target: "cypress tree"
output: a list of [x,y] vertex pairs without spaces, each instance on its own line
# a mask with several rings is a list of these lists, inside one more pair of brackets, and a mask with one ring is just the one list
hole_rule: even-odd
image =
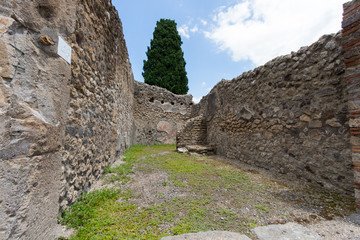
[[153,34],[153,38],[150,43],[150,47],[147,48],[147,60],[144,60],[143,71],[142,75],[144,76],[145,83],[165,88],[176,94],[187,94],[188,90],[188,83],[187,74],[185,68],[186,63],[184,59],[184,55],[181,46],[182,43],[181,38],[177,30],[177,26],[175,21],[167,19],[161,19],[157,23]]

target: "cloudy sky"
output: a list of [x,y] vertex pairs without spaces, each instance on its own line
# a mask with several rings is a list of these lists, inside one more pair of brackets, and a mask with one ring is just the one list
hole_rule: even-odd
[[185,59],[189,82],[189,93],[193,95],[195,103],[208,93],[214,85],[222,79],[231,79],[243,73],[267,62],[277,56],[296,51],[301,47],[312,44],[324,34],[335,33],[341,29],[342,5],[348,0],[150,0],[125,1],[121,0],[111,0],[116,8],[123,23],[124,33],[134,74],[136,80],[143,81],[142,72],[143,60],[147,58],[145,53],[150,42],[157,21],[162,18],[174,19],[178,26],[178,31],[182,38],[183,43],[182,47]]

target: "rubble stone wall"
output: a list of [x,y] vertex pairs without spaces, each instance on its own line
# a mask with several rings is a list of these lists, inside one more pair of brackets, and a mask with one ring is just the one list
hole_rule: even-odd
[[201,115],[187,120],[183,128],[178,131],[176,138],[176,144],[177,148],[180,148],[185,147],[191,145],[206,145],[206,139],[207,135],[206,122],[203,116]]
[[348,105],[350,116],[349,123],[350,127],[352,150],[352,159],[354,167],[354,178],[355,190],[356,206],[359,212],[360,210],[360,83],[360,39],[360,0],[356,0],[344,4],[344,10],[342,26],[343,30],[342,34],[343,38],[342,45],[343,43],[344,58],[346,69],[345,77],[344,81],[346,85]]
[[162,88],[135,81],[134,91],[134,120],[135,124],[134,133],[134,144],[152,144],[157,143],[168,144],[172,144],[176,143],[176,134],[178,130],[182,129],[186,121],[190,118],[191,110],[193,104],[191,95],[176,95]]
[[207,136],[206,143],[215,147],[216,153],[234,159],[287,175],[294,178],[301,178],[318,185],[344,193],[353,194],[353,178],[347,104],[344,77],[345,66],[342,52],[341,33],[331,35],[325,35],[309,47],[303,47],[298,51],[275,59],[251,71],[245,73],[230,81],[224,80],[218,83],[207,96],[200,101],[199,106],[195,106],[193,116],[203,115],[207,125]]
[[[133,78],[121,25],[117,12],[108,0],[95,1],[91,0],[73,1],[66,0],[22,1],[9,0],[0,4],[0,235],[0,239],[54,239],[59,206],[64,207],[74,202],[81,192],[88,189],[104,168],[123,152],[132,143],[133,121]],[[58,36],[62,37],[72,48],[71,66],[56,54],[58,47]]]
[[130,147],[133,122],[132,108],[133,100],[133,78],[125,42],[122,31],[122,26],[116,11],[109,1],[90,1],[85,1],[77,9],[75,30],[69,37],[73,51],[71,70],[72,75],[69,82],[70,98],[67,116],[64,142],[61,150],[63,158],[63,168],[62,189],[60,197],[61,207],[65,207],[76,200],[81,192],[88,189],[101,174],[104,167],[115,160],[126,148]]

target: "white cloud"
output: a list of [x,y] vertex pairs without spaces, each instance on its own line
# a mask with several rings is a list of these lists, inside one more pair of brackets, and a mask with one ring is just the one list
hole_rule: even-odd
[[197,25],[195,25],[191,30],[190,28],[190,32],[194,33],[199,31],[199,29]]
[[202,98],[203,97],[193,97],[193,101],[195,104],[199,103]]
[[187,39],[190,38],[189,31],[189,29],[187,25],[184,24],[182,25],[177,29],[179,33],[182,37],[187,38]]
[[202,82],[202,86],[206,86],[207,85],[206,82]]
[[202,25],[205,26],[208,24],[206,20],[200,19],[202,20],[200,20]]
[[213,24],[209,31],[204,32],[205,36],[215,42],[222,51],[227,51],[231,56],[233,61],[250,60],[257,65],[261,65],[277,56],[298,50],[301,46],[308,45],[316,41],[323,34],[338,32],[341,28],[342,10],[342,4],[348,0],[285,0],[247,0],[229,7],[217,9],[217,13],[213,18]]

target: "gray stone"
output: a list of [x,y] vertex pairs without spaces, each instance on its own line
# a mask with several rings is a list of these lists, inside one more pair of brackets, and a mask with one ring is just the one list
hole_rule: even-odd
[[239,111],[237,115],[238,117],[243,119],[246,120],[250,120],[253,116],[254,115],[253,111],[250,110],[247,106],[243,106]]
[[303,226],[299,224],[295,223],[287,223],[287,224],[280,225],[282,224],[275,225],[271,225],[267,226],[259,227],[252,229],[252,232],[255,233],[259,240],[322,240],[322,239],[318,234]]
[[181,153],[185,153],[190,152],[185,148],[177,148],[177,152]]
[[353,214],[349,216],[349,220],[355,224],[360,225],[360,214]]
[[187,145],[186,148],[189,152],[193,153],[204,154],[213,154],[214,152],[214,148],[210,146],[202,145]]
[[325,45],[325,49],[330,50],[334,50],[336,47],[336,42],[334,41],[330,41]]
[[242,235],[238,233],[222,231],[208,231],[210,232],[205,232],[191,233],[175,236],[170,236],[162,238],[161,240],[251,240],[251,239],[244,235]]

